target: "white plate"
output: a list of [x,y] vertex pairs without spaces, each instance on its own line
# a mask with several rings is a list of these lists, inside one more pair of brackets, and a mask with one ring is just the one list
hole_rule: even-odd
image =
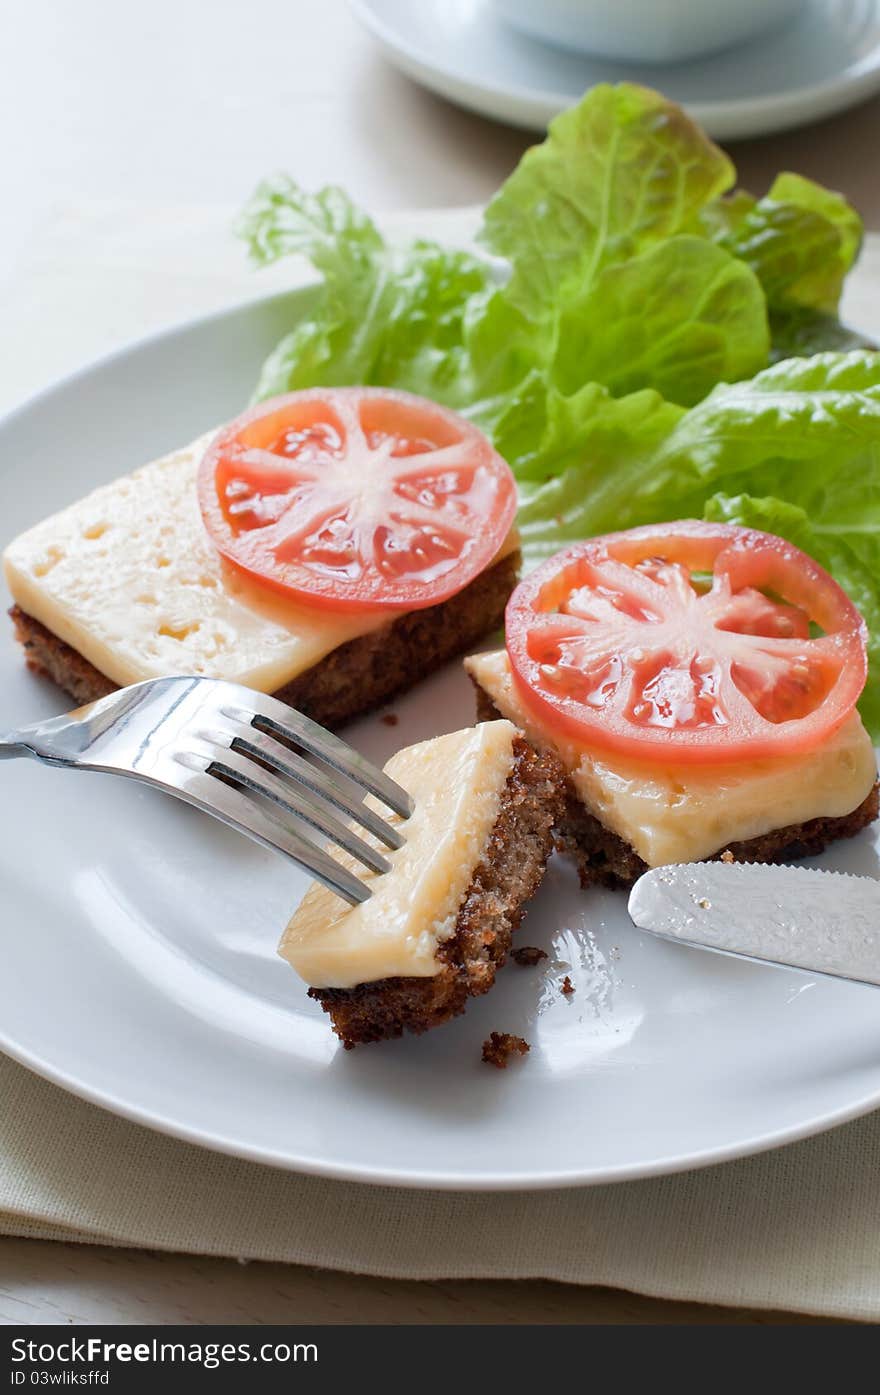
[[613,62],[546,45],[520,34],[497,16],[488,0],[351,0],[353,9],[383,47],[390,60],[415,80],[462,106],[519,127],[542,131],[556,113],[577,101],[586,89],[599,82],[629,80],[657,88],[684,106],[715,138],[732,139],[771,133],[815,121],[849,107],[880,88],[880,0],[811,0],[802,20],[721,53],[678,65]]
[[[519,936],[550,951],[550,962],[535,970],[507,967],[490,996],[473,1002],[463,1018],[424,1037],[344,1053],[298,979],[275,955],[276,940],[305,885],[297,871],[213,822],[129,782],[52,770],[19,760],[3,764],[0,804],[3,972],[0,976],[0,1049],[71,1091],[148,1126],[233,1154],[324,1175],[417,1186],[499,1188],[591,1183],[669,1172],[753,1152],[819,1131],[880,1105],[880,999],[872,989],[742,964],[656,941],[631,929],[620,893],[580,893],[564,864],[554,864]],[[0,510],[4,539],[44,514],[234,413],[248,398],[260,361],[291,323],[301,292],[260,301],[146,340],[51,389],[0,425]],[[395,747],[472,722],[472,696],[457,664],[395,704],[397,728],[370,717],[348,731],[356,745],[381,762]],[[66,701],[52,686],[27,674],[8,631],[0,632],[0,728],[63,710]],[[531,1054],[502,1075],[480,1063],[480,1043],[493,1028],[518,1032],[532,1042]],[[866,833],[821,860],[830,867],[879,876],[880,849]],[[434,233],[465,240],[474,224],[473,212],[428,218]],[[862,271],[852,285],[852,304],[870,306],[875,278]],[[570,1000],[559,991],[566,972],[577,988]],[[398,231],[419,231],[409,219],[397,221]]]

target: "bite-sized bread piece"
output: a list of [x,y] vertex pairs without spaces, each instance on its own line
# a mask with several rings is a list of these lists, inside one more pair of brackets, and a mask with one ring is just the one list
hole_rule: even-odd
[[228,679],[277,696],[326,725],[335,725],[382,703],[498,627],[518,569],[518,542],[512,532],[492,564],[454,596],[432,607],[384,617],[373,613],[348,614],[299,604],[252,581],[221,558],[206,533],[197,501],[196,472],[209,437],[204,438],[100,489],[15,538],[3,554],[6,577],[15,605],[11,614],[30,667],[48,675],[78,703],[91,701],[122,685],[167,674],[186,673]]
[[510,951],[512,936],[542,878],[561,811],[561,770],[553,755],[537,754],[509,722],[498,721],[424,742],[396,754],[386,766],[388,773],[414,796],[415,812],[399,825],[406,838],[405,846],[389,854],[393,870],[380,876],[349,863],[372,888],[373,896],[353,909],[322,886],[312,885],[285,931],[278,951],[310,985],[310,995],[321,1003],[346,1047],[428,1030],[463,1011],[468,997],[487,992]]
[[777,862],[815,853],[839,838],[852,836],[878,817],[877,762],[871,741],[856,712],[819,749],[803,754],[725,765],[664,768],[585,749],[539,722],[527,709],[514,684],[505,650],[466,658],[465,666],[476,688],[479,721],[505,717],[517,724],[536,748],[556,754],[566,772],[565,808],[557,830],[557,846],[576,861],[582,884],[629,885],[648,868],[666,863],[712,859],[728,849],[739,862]]

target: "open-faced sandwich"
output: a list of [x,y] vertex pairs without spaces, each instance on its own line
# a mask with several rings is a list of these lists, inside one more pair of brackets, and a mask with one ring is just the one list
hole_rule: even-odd
[[819,851],[835,839],[854,834],[878,816],[875,750],[856,709],[867,674],[865,625],[853,603],[821,567],[791,544],[768,534],[730,525],[681,522],[639,528],[571,545],[521,582],[507,606],[505,650],[469,658],[464,663],[477,688],[480,718],[508,717],[537,748],[557,755],[567,774],[567,807],[559,833],[560,847],[576,859],[583,883],[629,884],[649,866],[729,855],[741,861],[777,861]]
[[16,629],[31,667],[49,675],[79,703],[91,701],[124,684],[180,672],[229,679],[277,696],[325,725],[335,725],[387,700],[497,627],[517,574],[519,555],[514,523],[515,488],[509,469],[481,433],[456,414],[409,394],[372,388],[299,392],[263,403],[222,429],[97,490],[14,539],[3,556]]

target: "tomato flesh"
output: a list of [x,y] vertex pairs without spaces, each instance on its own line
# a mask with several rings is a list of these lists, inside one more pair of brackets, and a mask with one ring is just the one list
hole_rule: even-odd
[[682,522],[632,530],[573,545],[542,565],[515,589],[507,608],[507,646],[516,687],[532,713],[581,744],[665,765],[684,762],[725,762],[809,751],[828,737],[852,711],[867,678],[866,629],[858,611],[826,572],[796,547],[771,535],[729,525]]
[[512,525],[517,501],[512,473],[481,432],[456,414],[410,394],[366,387],[298,392],[262,404],[224,428],[211,442],[199,469],[199,499],[205,525],[220,553],[262,583],[309,603],[339,610],[413,610],[437,604],[460,591],[493,561]]

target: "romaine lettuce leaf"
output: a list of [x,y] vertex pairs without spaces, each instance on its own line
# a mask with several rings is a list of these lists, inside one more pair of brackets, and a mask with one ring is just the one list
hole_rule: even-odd
[[686,406],[699,400],[716,382],[747,377],[766,366],[770,346],[765,303],[752,269],[706,237],[693,235],[701,214],[733,182],[734,170],[726,156],[679,110],[656,93],[631,84],[596,86],[581,103],[552,121],[546,141],[528,152],[487,209],[478,239],[510,264],[510,280],[497,296],[527,327],[536,366],[545,368],[555,387],[569,393],[590,382],[603,383],[617,396],[649,387]]
[[775,360],[804,353],[846,349],[866,345],[866,339],[847,330],[836,317],[844,281],[855,262],[861,246],[864,225],[858,215],[840,195],[796,174],[784,173],[778,176],[767,195],[758,201],[742,190],[707,207],[700,215],[702,227],[726,249],[753,269],[765,293],[772,336],[772,356]]
[[[518,471],[520,506],[517,522],[522,538],[525,565],[528,570],[568,542],[630,526],[662,514],[664,483],[653,464],[664,444],[686,413],[650,389],[617,399],[599,385],[589,384],[568,398],[554,391],[547,394],[540,438],[522,458]],[[498,430],[504,441],[507,423],[502,420]]]
[[312,385],[392,384],[445,401],[463,395],[464,317],[473,300],[489,290],[492,280],[487,264],[471,255],[422,240],[402,249],[389,246],[369,218],[355,207],[341,190],[329,188],[308,196],[288,177],[262,183],[237,224],[258,265],[292,253],[305,255],[323,278],[314,310],[281,341],[263,367],[256,395],[259,399]]
[[650,386],[675,403],[690,405],[697,403],[719,382],[750,377],[768,364],[769,338],[764,301],[757,278],[748,267],[707,240],[680,234],[628,261],[606,267],[588,287],[574,289],[560,309],[552,371],[555,385],[569,393],[587,382],[603,383],[617,396]]
[[589,287],[603,267],[625,261],[691,228],[701,209],[731,186],[735,177],[732,163],[681,110],[656,92],[631,84],[596,86],[576,105],[552,121],[546,141],[528,151],[486,210],[479,240],[513,267],[508,296],[532,321],[554,312],[568,283]]
[[834,314],[838,307],[844,280],[859,254],[863,231],[861,219],[842,196],[793,173],[780,174],[765,197],[748,205],[748,196],[741,193],[730,207],[731,224],[720,240],[732,253],[752,267],[760,281],[771,312],[799,308]]
[[[880,352],[856,351],[844,354],[827,353],[778,363],[747,382],[717,387],[703,402],[686,414],[661,448],[663,459],[682,469],[695,470],[701,482],[730,492],[730,481],[741,481],[736,490],[764,495],[771,493],[808,508],[811,514],[825,507],[828,490],[857,517],[865,497],[880,489]],[[752,489],[752,482],[762,483],[761,489]]]
[[307,194],[288,176],[278,175],[261,183],[237,220],[236,231],[247,243],[252,260],[258,265],[265,265],[292,254],[304,254],[321,273],[339,279],[341,269],[347,264],[354,279],[368,270],[374,256],[383,250],[383,239],[371,220],[353,204],[346,193],[337,187],[330,185],[313,195]]

